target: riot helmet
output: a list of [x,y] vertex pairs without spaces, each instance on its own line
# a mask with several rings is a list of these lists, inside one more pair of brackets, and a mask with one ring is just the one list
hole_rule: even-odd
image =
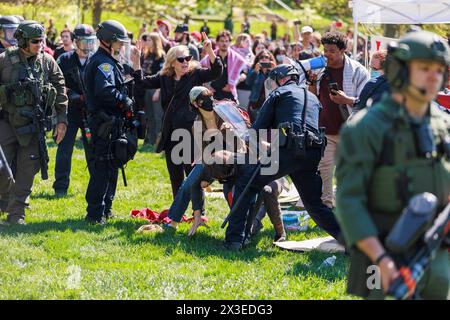
[[97,33],[97,37],[103,45],[107,47],[110,51],[111,56],[116,60],[122,62],[129,62],[130,50],[130,39],[127,32],[126,28],[119,22],[114,20],[107,20],[98,24]]
[[28,42],[30,39],[39,38],[44,39],[45,35],[45,31],[43,26],[39,22],[31,20],[25,20],[20,23],[17,29],[14,34],[14,37],[17,39],[19,48],[28,48]]
[[95,31],[90,25],[84,24],[80,24],[75,27],[73,33],[77,49],[81,50],[85,55],[95,52],[97,48],[97,39]]
[[388,47],[388,53],[385,65],[385,73],[391,88],[394,91],[404,91],[409,85],[409,70],[408,63],[413,60],[427,60],[434,61],[446,66],[446,70],[444,77],[443,86],[446,85],[448,77],[448,68],[450,65],[450,52],[449,45],[437,35],[433,33],[425,31],[417,31],[408,33],[397,42],[391,42]]
[[1,17],[0,18],[0,31],[2,31],[0,38],[10,45],[10,46],[14,46],[17,45],[17,40],[14,36],[15,32],[17,29],[19,25],[20,21],[17,17],[13,16],[3,16]]

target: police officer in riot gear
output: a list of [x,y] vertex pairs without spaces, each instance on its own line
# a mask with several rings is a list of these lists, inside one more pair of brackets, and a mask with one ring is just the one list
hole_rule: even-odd
[[[31,192],[34,178],[40,168],[44,177],[48,162],[48,157],[45,142],[45,131],[52,123],[56,122],[54,139],[58,145],[65,136],[67,124],[67,99],[63,74],[53,58],[41,50],[45,38],[43,26],[36,21],[24,20],[18,27],[14,35],[17,40],[18,47],[11,47],[0,55],[0,118],[0,144],[3,148],[7,161],[11,164],[14,158],[17,164],[14,185],[10,186],[5,179],[0,179],[0,209],[8,213],[7,224],[25,224],[25,208]],[[52,118],[52,114],[56,114],[56,119]],[[38,119],[37,114],[43,116]]]
[[[242,193],[258,165],[249,164],[239,169],[243,172],[238,174],[234,192],[232,213],[229,217],[224,246],[229,250],[240,250],[245,242],[249,211],[255,201],[256,195],[270,182],[286,175],[290,176],[298,191],[309,214],[317,224],[335,238],[339,235],[340,229],[331,210],[322,203],[321,198],[322,183],[318,170],[318,165],[321,158],[325,142],[325,138],[318,125],[319,114],[321,107],[318,99],[305,88],[298,85],[299,71],[292,65],[283,64],[276,67],[270,72],[269,76],[275,83],[277,87],[269,96],[263,105],[253,126],[254,130],[282,128],[283,132],[287,132],[287,143],[281,143],[279,150],[272,150],[272,154],[279,151],[279,171],[271,175],[264,175],[260,171],[251,183],[246,193]],[[302,133],[306,136],[303,147],[293,137],[299,137]],[[234,209],[238,201],[240,205]],[[238,200],[241,196],[243,200]]]
[[85,67],[90,56],[95,52],[97,45],[97,40],[94,29],[90,26],[85,24],[81,24],[76,26],[73,32],[76,46],[76,50],[63,54],[56,60],[64,75],[67,89],[67,94],[69,99],[68,110],[68,125],[67,132],[64,139],[58,146],[56,157],[55,170],[55,180],[53,187],[56,196],[65,196],[69,187],[72,155],[78,129],[81,129],[83,145],[85,150],[86,159],[88,160],[88,144],[91,138],[91,135],[87,120],[87,113],[83,80],[85,71]]
[[[396,278],[409,276],[403,270],[399,271],[403,263],[398,256],[387,250],[385,239],[413,197],[424,192],[432,193],[437,197],[438,213],[450,201],[450,116],[439,110],[433,101],[439,92],[447,83],[450,60],[450,49],[443,39],[430,32],[419,31],[407,34],[389,47],[385,71],[392,93],[370,108],[359,113],[342,129],[337,159],[336,177],[338,185],[336,215],[341,226],[350,254],[351,262],[347,289],[349,293],[372,299],[383,299]],[[409,295],[415,294],[424,299],[448,299],[450,284],[450,259],[446,248],[441,248],[437,252],[422,280],[417,283],[408,281]],[[374,274],[367,271],[370,266],[378,266],[378,287],[367,278]]]
[[[122,163],[117,159],[128,156],[117,154],[121,149],[123,154],[128,151],[123,149],[123,144],[117,142],[121,133],[119,128],[124,116],[133,108],[133,100],[127,95],[123,64],[119,62],[123,56],[125,47],[130,43],[125,27],[119,22],[112,20],[108,20],[99,24],[97,31],[97,36],[100,46],[96,53],[91,57],[86,67],[85,75],[86,99],[89,116],[89,126],[92,134],[93,160],[89,167],[90,171],[90,179],[86,194],[87,206],[86,221],[95,224],[106,224],[106,219],[112,216],[112,204],[115,194],[118,176],[118,169]],[[131,141],[126,141],[125,146],[130,146]]]
[[16,16],[2,16],[0,19],[0,53],[4,52],[8,48],[17,45],[17,40],[14,36],[15,31],[19,25],[20,21]]

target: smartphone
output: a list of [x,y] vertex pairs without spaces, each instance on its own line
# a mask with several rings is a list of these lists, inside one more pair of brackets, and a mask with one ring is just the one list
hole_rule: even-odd
[[300,25],[301,23],[301,21],[300,20],[296,20],[292,23],[294,23],[294,25]]
[[336,82],[333,82],[329,83],[329,88],[331,95],[335,95],[337,94],[332,91],[338,91],[339,89],[338,84]]
[[260,62],[261,67],[264,68],[270,68],[272,67],[272,63],[270,62]]

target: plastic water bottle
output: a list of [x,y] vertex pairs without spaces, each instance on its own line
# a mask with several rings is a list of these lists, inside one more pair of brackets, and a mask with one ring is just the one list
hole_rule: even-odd
[[335,263],[337,258],[336,257],[334,254],[333,256],[329,257],[323,261],[323,262],[319,268],[319,270],[325,267],[330,267],[334,266]]

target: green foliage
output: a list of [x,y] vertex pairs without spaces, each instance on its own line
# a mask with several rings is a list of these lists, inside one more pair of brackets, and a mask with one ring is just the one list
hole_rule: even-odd
[[[91,226],[84,222],[86,204],[84,199],[88,178],[81,142],[77,142],[73,157],[71,181],[68,197],[56,199],[52,194],[52,178],[44,182],[37,175],[31,198],[31,209],[26,212],[27,225],[14,227],[0,226],[0,299],[345,299],[352,298],[345,294],[347,262],[346,256],[337,254],[338,259],[334,267],[318,270],[321,262],[330,255],[322,253],[295,253],[279,250],[272,245],[273,229],[267,218],[261,233],[245,251],[238,253],[226,252],[221,246],[225,231],[219,227],[228,210],[223,199],[206,198],[206,211],[211,229],[201,228],[192,239],[186,235],[191,225],[183,223],[174,235],[164,234],[138,234],[135,230],[147,222],[129,217],[130,209],[148,207],[158,211],[168,208],[172,200],[170,183],[164,159],[161,155],[147,152],[148,148],[141,148],[135,159],[128,164],[127,173],[129,186],[124,188],[120,179],[113,209],[117,217],[106,226]],[[290,234],[290,239],[298,240],[325,235],[314,228],[304,233]],[[53,173],[56,148],[52,145],[49,149],[51,159],[49,172]]]

